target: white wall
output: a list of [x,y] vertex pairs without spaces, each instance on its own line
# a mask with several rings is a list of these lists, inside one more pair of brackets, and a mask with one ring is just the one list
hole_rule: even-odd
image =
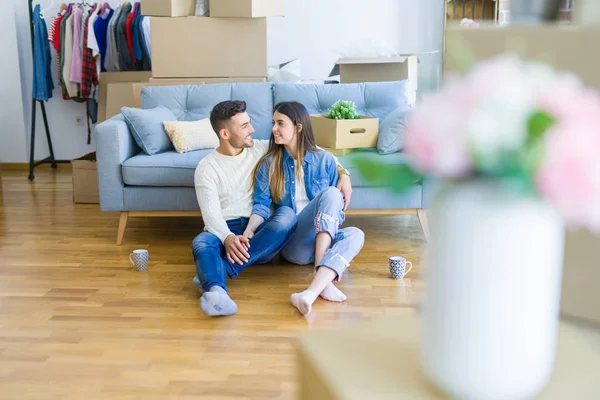
[[0,13],[0,53],[4,59],[0,64],[0,162],[19,162],[26,158],[25,128],[20,75],[15,20],[11,4],[5,11]]
[[[268,22],[268,38],[269,64],[277,64],[299,58],[302,69],[302,77],[306,79],[323,79],[327,78],[337,59],[344,56],[360,56],[367,43],[372,45],[367,51],[373,51],[373,45],[380,46],[382,50],[392,50],[399,54],[408,53],[423,53],[441,49],[443,22],[443,0],[301,0],[286,0],[285,17],[271,18]],[[421,66],[421,86],[428,87],[436,82],[431,83],[430,68],[435,69],[441,58],[439,54],[434,56],[423,56]]]
[[[286,0],[286,17],[268,19],[268,64],[275,64],[299,57],[302,65],[302,76],[306,79],[326,79],[335,61],[346,51],[354,51],[358,43],[373,42],[385,43],[398,53],[423,52],[441,49],[443,15],[443,0]],[[0,137],[0,160],[7,162],[28,162],[29,135],[31,111],[32,63],[27,0],[13,0],[16,24],[0,23],[1,43],[8,49],[0,53],[4,56],[15,53],[15,40],[14,29],[16,25],[20,69],[16,71],[14,55],[8,63],[0,62],[0,79],[2,90],[6,87],[11,94],[9,99],[3,92],[1,105],[9,104],[6,110],[2,110],[2,123],[9,118],[12,134],[6,134],[3,128]],[[95,149],[95,144],[87,145],[87,126],[75,126],[76,116],[85,118],[85,104],[63,100],[58,86],[56,67],[52,68],[55,87],[53,97],[46,105],[55,154],[58,159],[72,159]],[[427,90],[436,86],[441,55],[423,56],[420,68],[420,88]],[[39,108],[36,126],[36,160],[49,155]],[[20,99],[13,79],[20,73],[21,93]],[[38,0],[44,9],[51,4],[51,0]],[[5,12],[2,18],[10,20],[10,12]],[[116,5],[119,0],[108,0],[109,4]],[[56,11],[60,2],[54,1],[56,5],[51,11]]]

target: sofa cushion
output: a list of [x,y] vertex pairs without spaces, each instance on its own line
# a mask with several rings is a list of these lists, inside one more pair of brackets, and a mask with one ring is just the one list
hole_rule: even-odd
[[152,156],[149,156],[142,152],[122,163],[122,168],[123,180],[126,185],[139,186],[160,186],[183,187],[193,187],[195,170],[200,160],[215,149],[204,149],[180,154],[173,150]]
[[359,172],[354,162],[357,157],[364,157],[371,161],[387,164],[396,165],[400,165],[408,163],[408,157],[403,152],[398,152],[384,155],[380,155],[376,148],[367,148],[363,149],[357,149],[346,155],[337,157],[339,161],[350,173],[352,185],[354,187],[376,187],[377,185],[365,179]]
[[[155,155],[149,156],[142,152],[122,163],[123,180],[126,185],[139,186],[160,186],[183,187],[193,187],[195,169],[200,160],[214,149],[204,149],[180,154],[175,151],[170,151]],[[372,160],[388,164],[400,165],[408,162],[407,157],[404,153],[399,152],[386,155],[379,155],[376,149],[358,149],[347,155],[337,157],[340,163],[350,172],[353,187],[375,187],[376,185],[364,179],[356,168],[353,159],[358,156],[364,156]]]
[[154,155],[168,150],[172,150],[173,146],[168,136],[164,130],[163,122],[173,120],[174,116],[172,112],[167,108],[162,106],[157,106],[150,109],[142,109],[126,107],[122,107],[121,112],[137,145],[148,155]]
[[274,83],[274,105],[284,101],[297,101],[303,103],[310,114],[324,114],[338,99],[353,101],[356,105],[358,114],[378,118],[381,123],[386,116],[398,107],[410,108],[407,94],[408,80],[388,82],[375,82],[348,84],[324,85],[312,84]]
[[196,121],[164,121],[164,128],[177,152],[180,153],[203,149],[213,149],[219,147],[219,140],[211,125],[209,117]]
[[384,119],[379,128],[379,133],[378,137],[377,148],[380,154],[387,154],[397,152],[403,149],[404,145],[406,125],[406,121],[409,116],[410,110],[401,108],[397,108]]
[[272,128],[273,97],[272,88],[272,83],[226,83],[222,84],[169,86],[149,86],[141,89],[141,104],[144,109],[151,108],[162,105],[170,109],[178,121],[190,121],[199,120],[209,117],[212,109],[219,102],[229,100],[239,100],[246,101],[248,113],[255,131],[254,137],[258,139],[268,139]]

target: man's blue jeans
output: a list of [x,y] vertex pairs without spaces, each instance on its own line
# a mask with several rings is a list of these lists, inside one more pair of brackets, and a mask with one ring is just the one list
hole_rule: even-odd
[[[219,238],[206,231],[199,234],[192,243],[192,249],[196,265],[197,275],[204,291],[208,291],[212,286],[220,286],[227,291],[226,279],[227,275],[232,278],[238,275],[251,264],[260,264],[268,262],[274,258],[290,239],[297,225],[297,218],[293,210],[288,207],[280,207],[265,221],[258,227],[254,235],[250,240],[249,261],[241,265],[232,263],[227,259],[225,249]],[[242,235],[248,224],[249,218],[241,218],[227,221],[229,229],[236,235]]]

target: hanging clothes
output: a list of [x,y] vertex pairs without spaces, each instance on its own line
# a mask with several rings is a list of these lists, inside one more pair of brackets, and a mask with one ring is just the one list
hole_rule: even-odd
[[141,48],[140,37],[140,33],[139,28],[141,20],[141,11],[140,7],[137,7],[135,15],[132,26],[133,55],[136,63],[136,69],[143,70],[143,53]]
[[57,32],[55,40],[58,44],[57,54],[58,62],[58,76],[59,84],[61,88],[62,92],[62,96],[65,100],[69,99],[68,93],[65,82],[63,73],[65,61],[65,56],[64,45],[66,34],[66,28],[68,19],[71,11],[68,7],[60,22],[60,28]]
[[81,74],[82,79],[81,86],[81,97],[86,100],[92,97],[93,87],[98,85],[98,75],[96,58],[94,57],[93,50],[89,47],[90,37],[88,27],[91,19],[94,18],[95,14],[92,9],[86,19],[86,24],[84,28],[83,47],[83,54]]
[[[62,51],[64,58],[62,68],[62,78],[65,84],[68,99],[77,98],[79,94],[79,84],[78,84],[70,79],[70,74],[72,69],[73,57],[74,29],[74,15],[72,14],[65,18],[66,19],[65,23],[64,38],[62,42]],[[74,60],[81,65],[81,61]]]
[[104,15],[97,18],[94,24],[94,30],[100,54],[100,60],[101,72],[106,72],[107,70],[105,65],[106,63],[108,42],[107,39],[107,31],[109,23],[114,14],[114,10],[110,9],[111,10],[105,10]]
[[116,71],[115,64],[116,56],[115,58],[116,50],[114,36],[114,26],[115,22],[118,18],[121,7],[114,10],[113,15],[107,25],[106,48],[106,54],[104,66],[107,72],[111,72]]
[[49,45],[47,40],[48,34],[46,24],[41,15],[40,10],[40,6],[36,5],[33,12],[32,21],[34,28],[34,37],[32,38],[34,46],[33,65],[34,69],[32,95],[34,99],[46,101],[52,97],[52,92],[54,88],[50,67],[52,62],[51,58]]
[[[145,36],[145,22],[150,20],[149,18],[144,16],[140,16],[139,30],[140,40],[140,45],[142,52],[142,70],[151,71],[151,61],[149,41],[149,36]],[[148,42],[146,41],[146,37],[148,37]]]
[[127,22],[132,8],[131,4],[127,3],[123,5],[123,6],[119,20],[117,21],[116,32],[116,40],[118,55],[118,63],[120,71],[127,71],[134,70],[131,54],[129,50],[127,39]]
[[82,102],[92,99],[97,101],[99,76],[102,72],[115,71],[132,71],[151,70],[151,62],[149,28],[149,19],[142,16],[139,2],[132,3],[126,2],[114,10],[107,3],[90,5],[70,3],[67,8],[54,16],[47,32],[45,45],[49,50],[49,43],[56,50],[58,74],[58,82],[64,99]]
[[150,59],[151,57],[151,41],[150,28],[151,30],[150,23],[150,18],[146,17],[143,18],[142,26],[144,38],[144,40],[149,57]]
[[76,8],[73,12],[73,27],[72,48],[72,52],[70,74],[70,81],[81,84],[82,80],[82,37],[80,36],[82,32],[81,23],[82,25],[83,11],[81,8]]

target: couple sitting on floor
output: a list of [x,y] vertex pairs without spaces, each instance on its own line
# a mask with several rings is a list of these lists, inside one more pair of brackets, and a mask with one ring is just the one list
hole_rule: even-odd
[[206,230],[194,239],[192,246],[199,282],[203,290],[199,305],[204,313],[211,316],[231,315],[237,312],[237,305],[228,295],[226,277],[235,277],[250,265],[267,263],[279,253],[288,261],[297,264],[315,264],[315,275],[307,290],[291,295],[291,302],[303,315],[307,315],[318,296],[330,301],[341,302],[347,298],[332,282],[338,282],[348,265],[363,247],[364,233],[355,227],[340,228],[345,218],[344,211],[349,202],[352,190],[348,174],[331,154],[316,147],[309,114],[302,104],[295,102],[280,103],[275,107],[272,133],[269,141],[252,139],[253,128],[244,101],[225,101],[216,105],[211,112],[210,121],[221,142],[219,147],[200,161],[195,172],[195,187]]

